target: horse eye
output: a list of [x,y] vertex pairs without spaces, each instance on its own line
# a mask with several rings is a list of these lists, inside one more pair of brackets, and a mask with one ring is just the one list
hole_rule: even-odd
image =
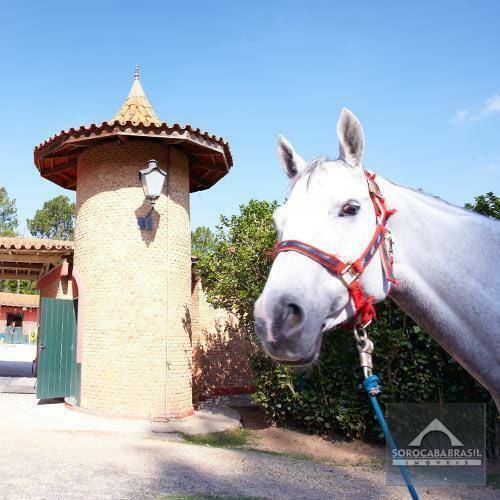
[[360,208],[359,204],[355,202],[347,202],[342,208],[341,216],[342,215],[344,215],[353,216],[357,214]]

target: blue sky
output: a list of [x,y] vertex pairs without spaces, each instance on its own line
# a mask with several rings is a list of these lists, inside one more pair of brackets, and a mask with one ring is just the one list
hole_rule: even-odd
[[62,129],[111,119],[129,91],[135,63],[140,64],[142,85],[159,117],[169,123],[188,123],[228,139],[236,163],[229,175],[208,191],[192,195],[192,226],[217,224],[219,214],[235,214],[239,204],[253,198],[282,200],[287,186],[275,155],[276,134],[282,133],[306,159],[323,154],[336,155],[338,149],[335,128],[340,108],[349,107],[364,124],[367,145],[365,164],[387,178],[412,187],[420,187],[459,205],[486,191],[500,192],[500,1],[390,2],[386,1],[326,2],[281,1],[141,2],[125,0],[92,2],[3,2],[0,27],[0,172],[0,182],[17,201],[20,221],[24,223],[44,201],[60,193],[72,194],[39,177],[33,162],[33,147]]

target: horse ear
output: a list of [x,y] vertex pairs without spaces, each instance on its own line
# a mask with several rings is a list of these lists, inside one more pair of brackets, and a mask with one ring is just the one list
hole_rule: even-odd
[[364,135],[362,126],[358,119],[351,111],[346,108],[342,108],[337,126],[337,135],[340,143],[339,150],[340,159],[353,166],[356,167],[360,165],[363,154],[364,146]]
[[280,161],[284,170],[288,177],[293,178],[302,171],[306,164],[304,160],[297,154],[292,146],[283,136],[279,135],[278,138],[278,145],[277,150]]

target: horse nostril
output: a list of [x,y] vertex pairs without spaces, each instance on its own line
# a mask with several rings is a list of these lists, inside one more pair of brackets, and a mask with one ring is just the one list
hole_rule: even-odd
[[301,308],[296,304],[291,303],[285,307],[284,322],[291,328],[295,327],[301,323],[303,318],[303,312]]
[[272,317],[272,330],[276,344],[293,343],[301,335],[301,331],[306,319],[306,310],[300,305],[298,300],[294,297],[283,295],[273,304]]

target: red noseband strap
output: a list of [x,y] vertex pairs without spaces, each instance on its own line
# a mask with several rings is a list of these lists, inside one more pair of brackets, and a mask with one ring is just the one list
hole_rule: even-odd
[[345,262],[335,255],[323,251],[306,243],[296,240],[285,240],[277,243],[274,249],[274,259],[280,252],[294,251],[310,258],[321,265],[341,280],[348,290],[355,309],[355,325],[360,328],[366,325],[376,316],[373,304],[374,298],[365,294],[359,279],[362,273],[378,250],[380,250],[383,272],[388,281],[396,284],[393,274],[392,263],[392,240],[388,239],[386,224],[387,220],[396,210],[387,210],[385,201],[375,181],[375,174],[370,174],[365,170],[371,200],[374,204],[377,226],[372,239],[360,258],[351,263]]

